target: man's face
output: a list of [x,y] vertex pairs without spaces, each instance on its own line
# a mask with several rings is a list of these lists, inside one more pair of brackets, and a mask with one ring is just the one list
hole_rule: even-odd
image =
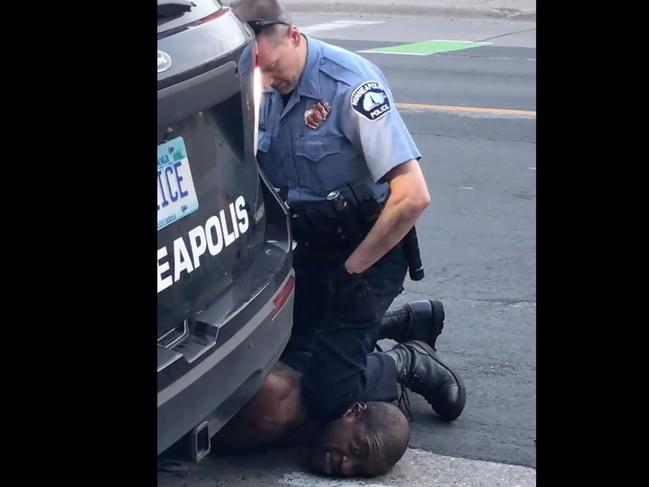
[[358,416],[348,412],[341,418],[330,422],[320,437],[316,440],[316,444],[311,452],[310,465],[315,471],[326,475],[341,476],[345,477],[362,475],[373,476],[383,473],[382,464],[380,456],[379,446],[373,437],[366,433]]
[[286,32],[282,31],[277,37],[266,35],[257,36],[257,63],[261,70],[263,89],[272,88],[282,94],[289,94],[298,83],[303,67],[300,59],[298,46],[301,41],[300,35],[296,28],[292,26]]

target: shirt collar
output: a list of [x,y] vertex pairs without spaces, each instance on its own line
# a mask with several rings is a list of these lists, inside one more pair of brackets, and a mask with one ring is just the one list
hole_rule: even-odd
[[320,82],[319,70],[320,62],[322,57],[321,48],[317,42],[305,35],[304,34],[307,44],[307,57],[303,73],[297,87],[298,94],[300,97],[305,96],[316,99],[320,98]]

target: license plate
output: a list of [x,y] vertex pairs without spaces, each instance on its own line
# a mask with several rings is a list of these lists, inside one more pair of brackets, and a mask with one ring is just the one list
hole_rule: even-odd
[[199,206],[185,145],[182,137],[178,137],[158,146],[157,157],[157,231],[196,211]]

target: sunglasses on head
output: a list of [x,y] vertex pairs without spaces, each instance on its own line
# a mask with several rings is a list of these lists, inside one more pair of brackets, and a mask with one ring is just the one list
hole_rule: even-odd
[[261,32],[264,27],[277,24],[290,25],[284,22],[265,20],[250,20],[246,22],[252,29],[255,35],[257,35]]

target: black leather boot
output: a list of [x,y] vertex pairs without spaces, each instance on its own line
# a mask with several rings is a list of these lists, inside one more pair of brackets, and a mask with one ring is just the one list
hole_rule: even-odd
[[419,340],[426,343],[436,350],[436,339],[442,332],[445,314],[442,302],[437,300],[421,300],[412,302],[388,311],[380,322],[378,339],[390,338],[400,343],[412,340]]
[[423,396],[441,418],[449,422],[455,420],[463,411],[466,398],[464,385],[460,377],[441,361],[434,350],[426,343],[419,341],[412,341],[399,344],[385,353],[394,359],[397,367],[397,378],[401,386]]

